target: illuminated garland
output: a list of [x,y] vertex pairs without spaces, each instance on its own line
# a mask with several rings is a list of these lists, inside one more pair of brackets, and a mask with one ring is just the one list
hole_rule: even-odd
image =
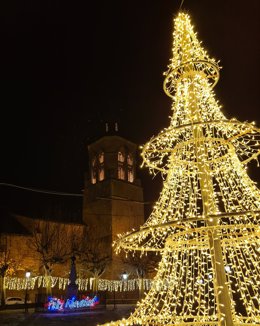
[[180,13],[174,21],[173,46],[173,57],[168,67],[164,84],[164,92],[172,98],[172,115],[169,126],[143,146],[142,155],[144,163],[153,174],[160,172],[164,178],[163,188],[150,216],[139,231],[119,235],[119,240],[114,243],[116,251],[138,251],[142,254],[146,251],[161,251],[162,257],[157,273],[148,295],[138,304],[134,313],[128,318],[106,325],[123,325],[236,326],[260,324],[260,228],[259,224],[260,204],[260,193],[255,184],[247,175],[246,164],[260,155],[260,130],[252,123],[242,123],[235,119],[228,120],[224,115],[212,89],[219,79],[219,67],[217,62],[208,56],[198,40],[187,14]]
[[[153,281],[149,279],[139,279],[121,280],[117,280],[97,279],[97,290],[99,291],[118,292],[133,291],[142,289],[146,291],[150,289]],[[27,289],[29,290],[33,290],[41,287],[46,288],[46,282],[44,276],[38,276],[32,277],[30,279],[14,277],[5,277],[5,289],[10,290],[18,290],[18,291]],[[79,291],[94,290],[94,278],[87,279],[77,278],[76,282]],[[50,277],[51,283],[51,287],[53,288],[58,285],[58,288],[64,291],[69,283],[69,278],[55,277]]]

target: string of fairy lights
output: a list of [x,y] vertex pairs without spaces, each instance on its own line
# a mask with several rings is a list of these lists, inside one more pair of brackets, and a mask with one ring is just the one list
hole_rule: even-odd
[[[151,287],[153,280],[144,278],[139,278],[124,280],[115,280],[87,278],[78,278],[76,282],[79,291],[98,291],[119,292],[134,291],[139,290],[148,291]],[[56,288],[60,290],[65,290],[70,282],[68,278],[49,276],[47,279],[46,276],[37,276],[28,278],[10,277],[4,277],[4,285],[6,290],[14,290],[19,291],[27,289],[30,290],[34,290],[38,288],[47,288],[47,282],[50,282],[52,288]]]
[[143,164],[149,168],[151,174],[161,173],[164,181],[162,190],[149,218],[139,230],[122,234],[114,244],[115,251],[138,252],[142,255],[147,251],[156,251],[161,252],[162,257],[157,274],[146,297],[137,306],[134,312],[129,318],[106,324],[115,326],[134,325],[224,326],[255,325],[260,324],[260,231],[259,223],[260,205],[260,193],[255,184],[247,175],[246,164],[252,160],[256,160],[260,152],[260,130],[252,123],[243,123],[234,118],[229,121],[221,111],[221,106],[215,98],[213,88],[219,78],[219,65],[217,61],[209,57],[198,38],[187,14],[180,12],[174,21],[173,46],[173,56],[168,67],[164,84],[164,92],[172,98],[172,114],[169,127],[164,129],[143,146],[142,151]]

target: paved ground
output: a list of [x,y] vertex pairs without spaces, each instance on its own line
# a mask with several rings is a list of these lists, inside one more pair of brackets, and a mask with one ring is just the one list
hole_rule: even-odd
[[20,310],[16,310],[0,311],[0,325],[2,326],[6,325],[17,326],[44,326],[48,325],[53,326],[65,325],[76,326],[93,326],[114,320],[114,321],[128,316],[134,310],[134,306],[130,305],[118,305],[114,311],[113,306],[108,306],[107,309],[102,309],[91,311],[76,313],[67,314],[59,313],[61,314],[53,313],[38,313],[34,312],[34,309],[30,309],[28,314],[26,314]]

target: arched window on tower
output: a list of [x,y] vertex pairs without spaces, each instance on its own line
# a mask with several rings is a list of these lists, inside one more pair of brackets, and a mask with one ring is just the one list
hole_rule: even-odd
[[123,153],[119,151],[118,154],[118,179],[123,180],[125,180],[125,166],[124,168],[125,157]]
[[99,153],[98,159],[99,161],[99,178],[98,176],[99,181],[100,181],[104,180],[105,176],[104,163],[104,152],[103,152]]
[[96,157],[94,157],[91,162],[91,183],[94,184],[97,182],[97,161]]
[[134,180],[134,171],[133,160],[133,156],[132,154],[128,154],[127,157],[127,179],[129,182],[133,182]]

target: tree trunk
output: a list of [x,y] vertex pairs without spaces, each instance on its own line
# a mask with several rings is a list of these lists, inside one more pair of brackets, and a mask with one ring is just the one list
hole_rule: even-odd
[[50,269],[45,268],[45,277],[44,275],[45,279],[46,291],[47,298],[51,296],[52,296],[51,278],[51,274],[49,270]]
[[95,276],[93,282],[93,293],[96,294],[97,294],[98,290],[98,283],[99,281],[97,276]]
[[0,284],[1,300],[1,307],[4,307],[5,305],[6,294],[5,283],[5,278],[2,274],[0,277]]
[[139,299],[142,299],[144,296],[144,279],[142,276],[139,280]]

